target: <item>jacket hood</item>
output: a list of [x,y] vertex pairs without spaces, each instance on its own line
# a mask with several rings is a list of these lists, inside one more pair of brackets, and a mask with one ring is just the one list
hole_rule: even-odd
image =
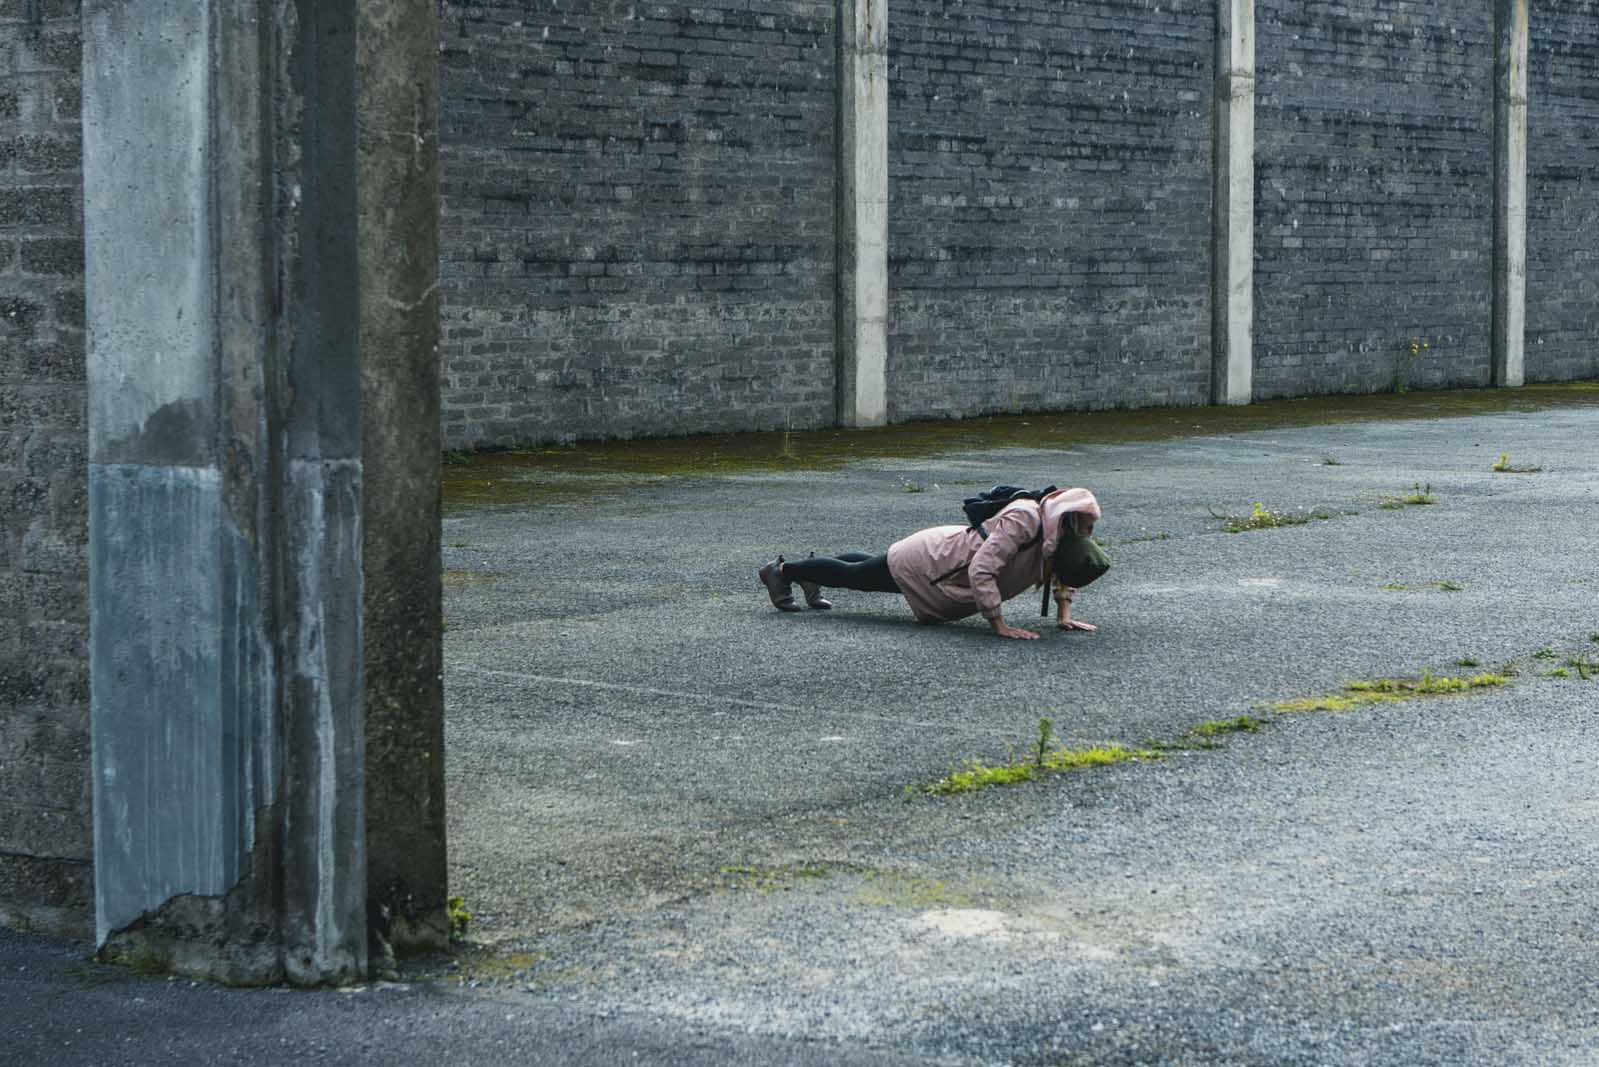
[[1094,518],[1096,522],[1101,518],[1101,509],[1093,493],[1083,488],[1068,488],[1048,495],[1040,501],[1044,522],[1042,553],[1042,560],[1051,560],[1059,544],[1062,519],[1070,512],[1085,512]]

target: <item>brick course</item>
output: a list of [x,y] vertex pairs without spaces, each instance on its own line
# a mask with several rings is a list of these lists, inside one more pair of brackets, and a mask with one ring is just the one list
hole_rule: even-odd
[[889,12],[890,236],[889,388],[891,418],[955,417],[994,412],[1205,402],[1209,391],[1214,0],[1141,0],[1064,4],[1054,0],[895,0]]
[[519,0],[495,3],[445,3],[442,8],[441,97],[443,364],[446,447],[559,439],[822,426],[834,418],[834,344],[836,12],[829,0],[715,0],[697,4]]
[[1492,289],[1494,48],[1492,5],[1410,0],[1259,0],[1257,7],[1255,385],[1256,399],[1293,395],[1488,384],[1490,371]]
[[80,125],[78,4],[0,5],[0,587],[7,591],[0,599],[0,921],[82,933],[92,922],[87,643],[87,484]]
[[1530,6],[1530,39],[1528,63],[1528,152],[1526,372],[1527,381],[1554,381],[1599,377],[1599,179],[1599,8],[1590,0],[1538,0]]

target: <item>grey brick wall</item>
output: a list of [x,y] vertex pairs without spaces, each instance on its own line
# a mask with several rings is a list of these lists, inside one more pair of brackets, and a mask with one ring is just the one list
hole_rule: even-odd
[[[1493,203],[1493,5],[1455,0],[1259,0],[1257,7],[1255,397],[1264,398],[1313,393],[1380,391],[1396,386],[1431,387],[1487,384],[1490,372]],[[1411,341],[1426,346],[1411,360]]]
[[834,412],[834,345],[836,10],[831,0],[704,0],[697,2],[501,0],[442,4],[441,84],[443,365],[446,446],[827,425]]
[[1529,382],[1599,377],[1599,5],[1591,0],[1538,0],[1530,5],[1528,87],[1528,153],[1526,375]]
[[890,233],[889,385],[891,418],[1205,402],[1209,391],[1214,0],[893,0],[889,11]]
[[92,922],[90,799],[88,757],[85,365],[79,83],[78,3],[0,3],[0,590],[0,823],[0,922],[83,933]]

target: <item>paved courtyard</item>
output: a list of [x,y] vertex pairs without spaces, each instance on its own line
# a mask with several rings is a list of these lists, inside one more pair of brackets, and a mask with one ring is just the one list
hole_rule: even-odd
[[[397,1062],[643,1062],[1336,1064],[1589,1063],[1599,1060],[1599,608],[1599,407],[1564,404],[1538,410],[1212,432],[1202,411],[1180,437],[977,447],[812,467],[568,480],[530,506],[452,507],[445,516],[447,727],[452,883],[473,914],[471,947],[393,984],[353,993],[297,995],[219,990],[81,965],[72,946],[4,934],[0,969],[23,1062],[237,1058],[377,1056]],[[907,531],[957,519],[962,496],[999,482],[1090,486],[1106,510],[1097,532],[1116,565],[1076,606],[1100,631],[1004,642],[978,621],[918,626],[898,597],[840,591],[833,612],[775,613],[754,576],[771,555],[881,549]],[[1151,757],[948,797],[924,787],[969,764],[1028,761],[1046,717],[1054,749],[1120,745]],[[1272,703],[1343,693],[1349,681],[1504,673],[1507,684],[1344,711],[1280,712]],[[1248,516],[1255,506],[1307,522],[1229,534],[1220,516]],[[1007,621],[1038,627],[1036,595],[1008,604]],[[1197,734],[1244,717],[1253,729]]]

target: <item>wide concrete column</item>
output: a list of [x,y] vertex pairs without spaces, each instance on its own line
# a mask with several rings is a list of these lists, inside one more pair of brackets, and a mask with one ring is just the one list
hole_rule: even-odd
[[1525,330],[1527,162],[1527,72],[1529,37],[1527,0],[1496,0],[1496,46],[1494,148],[1495,189],[1492,366],[1492,385],[1512,387],[1525,384]]
[[879,426],[887,421],[888,172],[887,49],[887,0],[840,0],[838,234],[837,276],[838,294],[838,413],[841,426]]
[[1255,63],[1254,0],[1217,0],[1215,101],[1214,196],[1212,403],[1244,405],[1251,401],[1253,360],[1254,138]]
[[363,547],[368,895],[378,948],[392,947],[398,954],[441,948],[448,944],[442,668],[439,325],[438,266],[437,5],[434,0],[361,0],[359,25],[361,332],[363,408],[364,538]]
[[150,0],[85,0],[83,10],[90,475],[91,676],[97,937],[105,952],[158,958],[177,970],[239,981],[337,982],[364,974],[367,960],[362,687],[362,434],[356,188],[356,0]]

